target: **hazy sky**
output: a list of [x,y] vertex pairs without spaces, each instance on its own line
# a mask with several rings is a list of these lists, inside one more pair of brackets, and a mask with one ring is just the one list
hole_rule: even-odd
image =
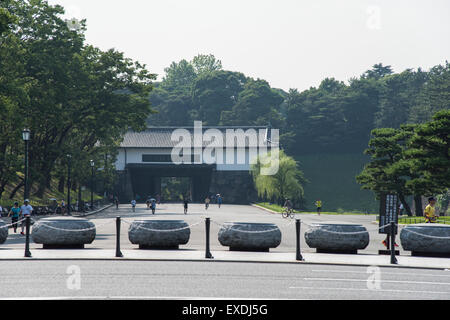
[[224,69],[242,72],[248,76],[267,80],[271,86],[284,89],[295,88],[302,90],[318,85],[323,78],[330,77],[345,81],[361,74],[376,63],[391,65],[396,72],[409,68],[421,67],[425,69],[450,59],[450,0],[444,0],[224,0],[50,0],[49,4],[60,4],[66,8],[68,16],[87,19],[87,42],[105,50],[111,48],[123,51],[125,55],[146,64],[150,71],[162,77],[164,70],[172,61],[189,60],[198,53],[213,54],[222,61]]

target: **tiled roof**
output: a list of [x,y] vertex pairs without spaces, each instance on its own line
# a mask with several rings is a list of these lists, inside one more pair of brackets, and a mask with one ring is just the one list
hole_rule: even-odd
[[[175,146],[179,143],[176,138],[172,142],[172,133],[177,129],[185,129],[191,133],[191,141],[193,144],[194,136],[194,127],[149,127],[144,131],[140,132],[128,131],[124,136],[123,140],[119,146],[123,148],[171,148]],[[259,130],[262,130],[261,136],[264,136],[267,127],[261,127],[256,126],[252,127],[203,127],[203,132],[209,129],[218,129],[223,133],[224,141],[224,146],[226,142],[225,136],[226,138],[227,129],[235,129],[233,130],[241,129],[245,132],[250,133],[249,129],[254,129],[258,137]],[[264,145],[264,139],[258,139],[255,146],[253,143],[249,144],[255,147]],[[241,131],[236,131],[238,137],[244,137]],[[208,146],[211,142],[209,141],[203,141],[203,146]],[[248,148],[249,142],[247,138],[245,143]]]

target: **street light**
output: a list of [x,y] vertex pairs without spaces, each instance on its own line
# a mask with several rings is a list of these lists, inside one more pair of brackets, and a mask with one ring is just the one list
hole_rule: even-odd
[[22,133],[22,137],[25,143],[25,154],[24,165],[25,169],[24,176],[24,200],[29,198],[28,191],[28,184],[29,186],[28,177],[29,175],[28,170],[29,172],[28,163],[28,151],[30,136],[30,130],[26,128],[24,128]]
[[92,211],[93,209],[93,197],[94,181],[94,172],[95,164],[93,160],[90,160],[91,170],[91,203],[90,205]]
[[68,175],[67,186],[68,190],[67,199],[67,211],[68,215],[71,215],[71,199],[70,195],[71,191],[71,160],[72,156],[69,154],[67,154],[68,168]]

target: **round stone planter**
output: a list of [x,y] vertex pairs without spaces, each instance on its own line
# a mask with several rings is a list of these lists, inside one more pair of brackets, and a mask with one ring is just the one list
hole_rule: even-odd
[[185,221],[181,220],[134,220],[129,228],[128,235],[129,239],[132,244],[138,244],[140,249],[178,249],[180,244],[181,245],[187,244],[190,238],[190,229]]
[[277,225],[269,223],[259,223],[237,222],[225,222],[220,229],[218,235],[218,239],[221,245],[229,247],[230,251],[259,251],[268,252],[270,248],[276,248],[281,242],[281,232]]
[[430,223],[423,223],[421,224],[414,224],[405,226],[401,231],[400,234],[401,245],[405,251],[411,251],[412,256],[443,256],[450,257],[450,225]]
[[35,243],[42,244],[44,249],[71,248],[84,248],[84,245],[92,243],[96,235],[96,229],[94,223],[86,219],[71,217],[53,217],[49,218],[45,218],[41,219],[34,224],[32,230],[32,239]]
[[369,236],[368,232],[360,232],[368,230],[363,226],[358,224],[345,224],[324,223],[314,224],[313,227],[305,232],[305,238],[307,245],[311,248],[315,248],[318,253],[345,253],[356,254],[358,249],[359,250],[365,249],[369,243]]
[[0,220],[0,244],[3,244],[6,240],[8,236],[8,228],[4,226],[8,225],[4,222],[5,221]]

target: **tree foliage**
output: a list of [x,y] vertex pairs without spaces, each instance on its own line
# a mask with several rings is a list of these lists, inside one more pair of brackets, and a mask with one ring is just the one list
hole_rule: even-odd
[[272,163],[267,159],[271,159],[271,152],[261,156],[251,165],[251,171],[254,182],[254,184],[260,198],[267,199],[283,204],[287,197],[298,205],[301,205],[304,197],[304,190],[303,186],[307,181],[302,172],[298,167],[297,163],[293,158],[286,155],[283,151],[279,151],[279,164],[277,172],[272,175],[266,175],[262,174],[262,168],[272,165]]
[[28,127],[32,134],[29,157],[31,182],[37,196],[41,197],[50,184],[52,177],[62,178],[67,167],[66,154],[71,153],[74,161],[73,180],[75,185],[85,184],[88,175],[89,160],[94,159],[99,167],[103,167],[105,175],[114,158],[115,149],[124,132],[130,128],[137,130],[145,129],[147,116],[152,112],[148,98],[155,76],[147,71],[145,66],[124,57],[123,53],[113,50],[104,51],[86,44],[84,39],[85,21],[81,21],[79,29],[73,30],[60,16],[65,12],[61,6],[52,6],[42,0],[19,1],[9,0],[1,3],[1,8],[17,18],[4,34],[0,48],[0,150],[4,150],[0,157],[0,187],[23,178],[15,173],[22,167],[23,150],[21,138],[22,128]]

